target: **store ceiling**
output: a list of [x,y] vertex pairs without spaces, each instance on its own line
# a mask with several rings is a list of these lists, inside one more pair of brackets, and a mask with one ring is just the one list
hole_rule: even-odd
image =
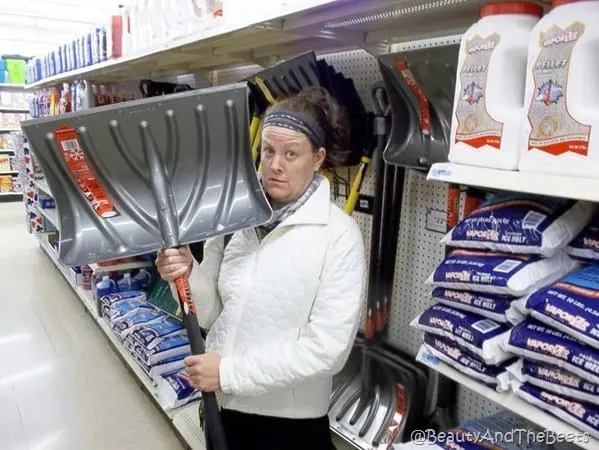
[[32,56],[45,53],[58,45],[78,36],[104,21],[108,20],[110,14],[118,11],[118,5],[126,2],[119,0],[0,0],[0,54],[19,54],[25,56]]

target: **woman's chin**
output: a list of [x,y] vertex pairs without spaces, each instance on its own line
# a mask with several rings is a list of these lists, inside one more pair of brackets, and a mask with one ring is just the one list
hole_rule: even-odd
[[287,198],[288,194],[287,190],[277,186],[272,186],[272,185],[267,188],[267,193],[269,197],[272,201],[279,202],[283,201]]

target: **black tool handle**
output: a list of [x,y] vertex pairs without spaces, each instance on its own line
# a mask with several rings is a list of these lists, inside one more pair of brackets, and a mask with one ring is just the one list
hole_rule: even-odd
[[[191,296],[188,279],[184,276],[175,280],[179,302],[183,313],[183,324],[187,332],[191,350],[193,355],[199,355],[205,353],[205,345],[201,330],[195,314],[195,307],[192,301]],[[215,393],[201,391],[205,422],[205,430],[206,446],[207,450],[227,450],[227,445],[226,438]]]

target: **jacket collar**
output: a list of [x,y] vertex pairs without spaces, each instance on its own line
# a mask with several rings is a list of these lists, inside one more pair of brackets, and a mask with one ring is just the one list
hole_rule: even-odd
[[328,224],[331,205],[330,194],[330,185],[328,179],[322,175],[318,175],[322,179],[317,189],[301,207],[293,214],[279,224],[278,228],[293,225],[318,224],[324,225]]

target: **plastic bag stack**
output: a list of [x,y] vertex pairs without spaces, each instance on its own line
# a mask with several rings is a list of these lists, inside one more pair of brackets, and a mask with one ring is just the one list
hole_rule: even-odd
[[183,375],[184,359],[191,354],[188,337],[180,321],[168,315],[146,301],[146,295],[141,291],[128,291],[102,297],[99,301],[100,315],[108,324],[154,386],[154,393],[162,407],[166,409],[177,408],[198,398],[200,394],[191,387]]
[[424,332],[424,346],[426,350],[463,373],[499,391],[513,390],[520,397],[567,421],[578,428],[599,437],[599,304],[599,257],[599,226],[592,220],[596,209],[593,203],[520,194],[501,194],[491,198],[462,220],[440,241],[453,249],[428,279],[435,304],[413,320],[411,325]]

